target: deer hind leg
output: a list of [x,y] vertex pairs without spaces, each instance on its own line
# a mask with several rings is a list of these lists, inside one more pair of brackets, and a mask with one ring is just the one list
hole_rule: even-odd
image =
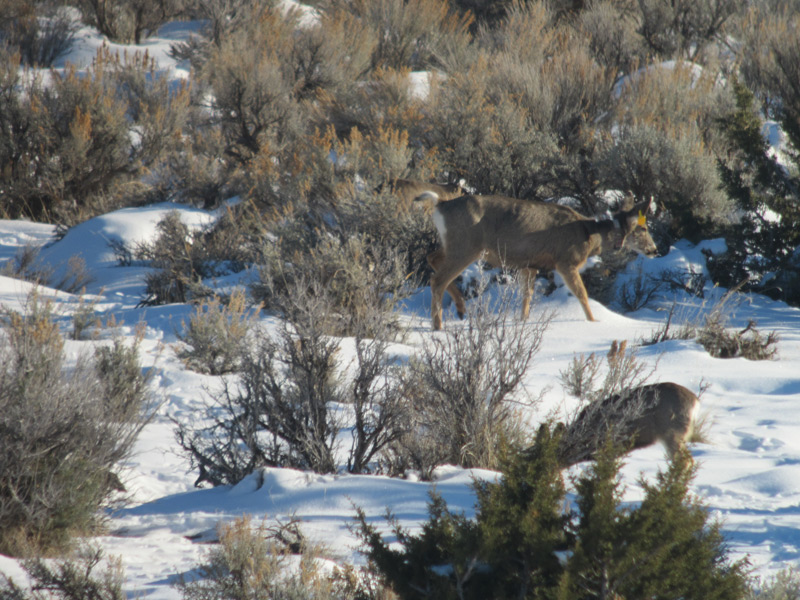
[[[451,296],[455,303],[458,316],[463,319],[466,312],[465,298],[453,280],[447,285],[446,290]],[[440,247],[436,250],[427,256],[427,261],[435,273],[440,271],[446,259],[444,249]]]
[[674,458],[678,452],[686,447],[686,435],[682,432],[674,431],[676,432],[670,432],[664,436],[663,441],[665,447],[670,458]]
[[526,320],[529,315],[531,301],[534,289],[535,280],[538,270],[530,268],[526,268],[520,270],[520,286],[521,284],[523,294],[522,299],[522,320]]
[[588,295],[577,268],[573,267],[569,267],[565,268],[557,267],[557,270],[564,280],[568,288],[578,300],[582,307],[588,321],[595,321],[588,302]]

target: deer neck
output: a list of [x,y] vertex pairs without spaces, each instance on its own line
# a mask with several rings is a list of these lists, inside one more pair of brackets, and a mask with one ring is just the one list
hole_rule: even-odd
[[617,218],[599,221],[587,220],[584,223],[587,235],[591,243],[593,252],[592,255],[598,254],[605,248],[612,247],[616,249],[621,248],[625,235],[623,227]]

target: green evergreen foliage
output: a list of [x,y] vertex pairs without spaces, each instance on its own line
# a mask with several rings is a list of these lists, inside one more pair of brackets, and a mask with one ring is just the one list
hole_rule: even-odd
[[509,450],[499,467],[503,477],[497,483],[475,482],[478,511],[476,519],[481,535],[482,552],[486,559],[489,572],[499,585],[502,597],[544,597],[544,591],[556,588],[562,568],[558,554],[570,548],[571,542],[568,526],[569,515],[564,513],[565,487],[558,460],[557,445],[558,437],[546,425],[539,428],[533,445],[522,456]]
[[362,510],[358,514],[360,536],[367,547],[365,552],[375,569],[400,598],[451,598],[480,599],[496,597],[546,597],[538,595],[544,589],[554,589],[560,573],[557,551],[566,549],[566,525],[568,517],[561,512],[564,495],[564,484],[556,459],[555,444],[547,428],[541,428],[533,451],[525,458],[509,453],[503,461],[505,475],[499,482],[476,485],[478,500],[476,520],[451,513],[442,499],[434,494],[429,508],[430,518],[424,525],[420,535],[412,536],[394,523],[392,532],[403,549],[390,548],[374,525],[368,523]]
[[620,464],[613,451],[607,447],[589,470],[576,481],[578,520],[573,534],[576,540],[574,551],[567,562],[558,597],[565,599],[590,598],[683,598],[690,599],[741,598],[746,588],[745,563],[731,563],[726,557],[725,545],[716,524],[709,523],[707,510],[690,494],[689,485],[696,470],[687,451],[678,453],[665,472],[659,473],[655,482],[640,481],[645,496],[639,507],[631,508],[621,504],[622,490],[618,478]]
[[713,280],[727,288],[744,282],[745,289],[755,290],[794,303],[800,302],[800,278],[797,271],[800,260],[796,253],[800,240],[800,177],[783,167],[769,153],[768,145],[762,134],[762,123],[755,110],[755,95],[741,82],[736,79],[733,83],[737,104],[736,111],[720,122],[722,131],[726,134],[734,150],[733,159],[717,163],[727,192],[737,203],[743,214],[741,221],[725,230],[728,251],[720,256],[710,256],[708,261]]
[[543,424],[531,448],[524,453],[507,453],[499,481],[476,483],[476,517],[472,519],[450,513],[442,499],[434,497],[430,506],[430,517],[419,535],[413,537],[396,526],[392,530],[401,549],[390,548],[374,525],[368,523],[362,511],[358,515],[360,533],[368,557],[376,571],[401,598],[556,598],[560,600],[594,598],[652,598],[741,599],[748,588],[744,562],[731,562],[717,525],[710,522],[707,511],[688,489],[695,471],[688,453],[680,453],[653,482],[641,481],[645,498],[637,507],[623,504],[618,454],[609,446],[576,481],[576,511],[565,511],[565,488],[557,458],[558,436]]

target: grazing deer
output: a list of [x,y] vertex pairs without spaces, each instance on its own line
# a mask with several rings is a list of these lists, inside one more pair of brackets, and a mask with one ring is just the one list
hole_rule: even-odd
[[[585,217],[570,208],[557,204],[495,196],[468,195],[436,204],[433,217],[442,246],[426,258],[434,271],[431,281],[432,296],[431,307],[433,329],[438,330],[442,328],[442,302],[445,288],[455,300],[458,315],[463,318],[465,311],[465,301],[453,281],[466,267],[483,255],[489,264],[519,269],[522,275],[523,291],[522,318],[527,318],[536,274],[541,270],[556,270],[579,301],[588,320],[595,321],[589,306],[587,294],[579,272],[589,257],[610,249],[627,248],[649,256],[656,255],[657,249],[647,230],[645,215],[649,209],[649,201],[638,203],[630,210],[618,211],[611,220],[599,221]],[[419,201],[435,197],[435,193],[425,191],[414,199]]]
[[[406,179],[394,179],[388,183],[390,191],[401,200],[404,205],[410,206],[413,201],[419,199],[425,194],[429,194],[427,198],[443,201],[450,200],[462,196],[463,192],[460,184],[438,184]],[[379,192],[383,188],[383,184],[378,189]]]
[[618,394],[591,403],[582,410],[573,421],[564,427],[559,450],[560,461],[565,467],[591,459],[611,435],[612,441],[633,450],[651,445],[659,441],[663,443],[671,457],[683,447],[692,435],[695,418],[699,407],[699,398],[684,386],[670,382],[665,382],[637,387],[622,395]]

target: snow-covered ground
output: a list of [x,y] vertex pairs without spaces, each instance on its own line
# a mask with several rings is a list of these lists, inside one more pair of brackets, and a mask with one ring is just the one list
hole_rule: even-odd
[[[427,517],[428,493],[433,484],[452,508],[472,514],[474,498],[470,485],[474,477],[496,477],[495,473],[442,466],[434,484],[375,476],[319,475],[284,469],[265,469],[233,487],[197,490],[186,459],[177,452],[171,418],[188,419],[203,410],[206,390],[218,381],[186,370],[175,356],[176,330],[192,310],[186,305],[136,307],[144,295],[145,266],[119,266],[107,242],[115,240],[131,243],[152,239],[157,221],[170,210],[178,210],[185,222],[198,226],[215,219],[215,214],[184,206],[164,204],[110,213],[80,225],[42,252],[42,259],[58,270],[70,256],[80,254],[93,278],[85,292],[104,321],[113,316],[121,333],[132,336],[138,324],[146,324],[141,348],[144,366],[154,369],[153,390],[163,401],[156,418],[146,427],[123,474],[130,498],[128,505],[110,515],[108,534],[94,540],[110,555],[121,557],[129,596],[145,595],[154,600],[180,597],[171,582],[200,563],[207,547],[200,542],[212,535],[217,524],[248,513],[256,524],[265,519],[300,518],[305,535],[326,545],[333,555],[360,564],[357,541],[348,529],[358,505],[379,522],[388,507],[411,530]],[[736,296],[730,326],[742,328],[753,318],[762,332],[776,331],[780,336],[777,361],[714,360],[694,341],[674,341],[638,348],[638,358],[657,367],[653,380],[678,382],[697,392],[706,383],[701,405],[711,424],[707,443],[692,445],[692,453],[701,466],[693,488],[719,520],[734,558],[748,555],[757,573],[765,575],[790,565],[800,566],[800,310],[757,296]],[[591,308],[599,322],[586,322],[578,302],[561,287],[534,309],[557,311],[525,382],[532,393],[545,392],[538,416],[570,409],[575,402],[562,391],[557,377],[577,353],[606,352],[612,340],[628,340],[631,347],[661,324],[673,299],[679,302],[678,314],[690,318],[711,305],[725,291],[706,287],[706,302],[685,295],[660,297],[652,306],[624,316],[591,300]],[[0,221],[0,267],[25,246],[51,242],[54,227],[20,221]],[[429,337],[429,290],[421,290],[405,304],[401,318],[410,335],[405,352],[414,353]],[[172,69],[174,77],[188,77],[188,69],[168,56],[169,44],[186,37],[197,24],[168,25],[142,45],[163,69]],[[636,481],[640,475],[653,476],[664,463],[664,450],[659,445],[632,453],[625,464],[626,499],[634,502],[641,496]],[[705,268],[701,249],[681,241],[666,256],[640,262],[645,272],[681,267]],[[22,311],[32,285],[0,276],[0,305]],[[83,28],[70,54],[61,60],[87,66],[101,42],[94,31]],[[58,303],[66,329],[70,313],[80,306],[80,297],[41,287],[40,293]],[[19,578],[21,571],[16,561],[0,555],[0,571]],[[463,326],[451,312],[446,317],[446,329]],[[69,342],[70,351],[77,352],[93,342]],[[214,283],[227,287],[233,282],[222,280]]]
[[[122,334],[133,335],[138,323],[147,323],[141,350],[145,368],[154,368],[153,391],[164,401],[158,414],[139,439],[135,455],[123,468],[131,503],[110,515],[109,534],[95,540],[108,554],[121,557],[129,591],[157,599],[179,597],[171,582],[201,562],[206,547],[200,542],[212,536],[217,524],[248,513],[256,524],[263,519],[301,518],[304,534],[325,545],[339,559],[361,563],[357,541],[348,529],[358,505],[379,522],[388,506],[412,530],[427,517],[428,492],[433,484],[453,508],[472,514],[474,498],[470,485],[474,477],[496,477],[495,473],[442,466],[435,484],[377,476],[319,475],[286,469],[265,469],[233,487],[195,490],[186,459],[178,453],[170,417],[183,420],[199,414],[214,378],[187,371],[174,354],[175,332],[191,310],[184,305],[136,308],[143,295],[145,266],[118,266],[107,243],[114,239],[128,243],[150,239],[156,222],[170,210],[178,210],[187,223],[201,225],[213,219],[215,214],[179,205],[165,204],[113,212],[82,224],[42,252],[42,259],[56,269],[70,256],[80,253],[94,279],[85,291],[105,321],[113,315]],[[653,380],[677,382],[695,391],[708,384],[701,404],[711,423],[708,443],[692,445],[692,454],[702,464],[693,488],[723,524],[722,529],[734,557],[749,555],[758,573],[765,574],[800,562],[800,310],[761,297],[744,295],[735,298],[731,327],[743,327],[753,318],[762,332],[775,331],[780,335],[778,360],[755,362],[712,358],[694,341],[672,341],[638,348],[637,357],[657,368]],[[556,316],[546,332],[542,348],[527,374],[526,384],[532,393],[546,392],[537,416],[570,409],[574,402],[561,388],[557,377],[577,353],[606,352],[612,340],[627,340],[633,346],[660,325],[674,297],[662,297],[651,307],[623,316],[591,300],[597,322],[586,322],[578,302],[562,288],[540,301],[535,310],[556,310]],[[24,246],[46,243],[55,230],[50,226],[18,221],[0,221],[0,263],[10,259]],[[401,319],[410,333],[406,351],[412,353],[429,338],[429,290],[423,289],[406,303]],[[641,494],[636,482],[640,474],[652,477],[665,461],[661,445],[631,453],[624,468],[627,487],[626,499],[635,502]],[[703,269],[702,247],[719,248],[719,240],[696,247],[681,241],[665,257],[639,260],[645,273],[682,266]],[[0,276],[0,303],[8,309],[23,310],[31,285],[18,280]],[[705,302],[681,293],[677,313],[689,318],[711,305],[724,291],[707,286]],[[39,293],[56,301],[67,329],[70,313],[80,306],[80,297],[42,287]],[[20,575],[15,561],[0,556],[0,571]],[[446,315],[446,329],[464,326],[452,313]],[[71,342],[69,348],[75,352],[93,342]]]

